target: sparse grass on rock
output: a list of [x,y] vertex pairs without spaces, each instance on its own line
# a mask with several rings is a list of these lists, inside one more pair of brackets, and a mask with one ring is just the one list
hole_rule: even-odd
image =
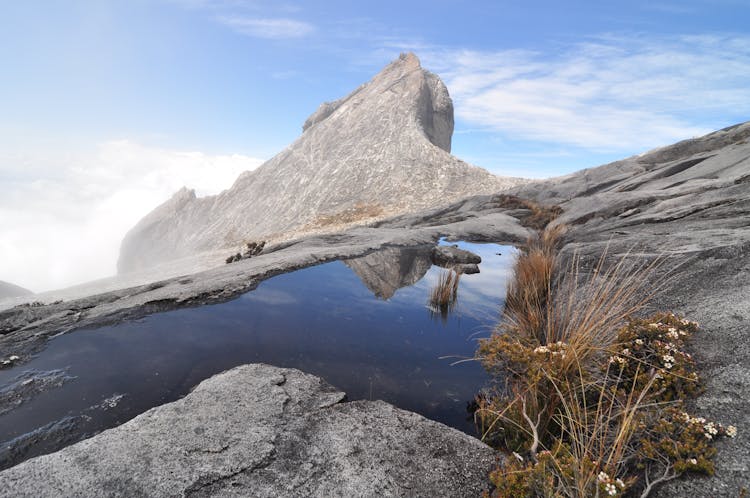
[[736,429],[686,413],[685,401],[700,394],[700,381],[693,359],[685,349],[690,337],[698,331],[697,324],[666,312],[636,320],[658,288],[651,284],[658,263],[633,265],[626,258],[605,267],[605,256],[590,273],[580,272],[577,257],[563,269],[558,253],[566,228],[548,225],[520,251],[508,289],[504,318],[491,337],[481,342],[476,356],[501,383],[494,394],[480,398],[476,416],[485,441],[509,454],[506,462],[489,475],[494,487],[492,497],[557,497],[648,496],[657,485],[688,472],[713,474],[714,441],[720,437],[735,437]]

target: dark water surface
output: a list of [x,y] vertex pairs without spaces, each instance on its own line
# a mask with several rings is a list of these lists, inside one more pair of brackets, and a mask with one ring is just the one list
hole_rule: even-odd
[[152,407],[180,398],[203,379],[240,364],[259,362],[299,369],[322,377],[353,399],[381,399],[472,434],[475,432],[465,407],[488,379],[478,362],[450,363],[474,354],[477,337],[485,337],[497,319],[503,304],[506,278],[512,263],[512,248],[490,244],[458,244],[482,256],[481,273],[461,276],[456,309],[444,320],[433,315],[426,303],[442,269],[430,264],[430,247],[390,248],[354,260],[334,262],[270,278],[256,289],[229,302],[155,314],[140,320],[96,329],[83,329],[55,338],[35,359],[21,366],[0,372],[0,391],[17,382],[24,372],[62,370],[69,378],[59,386],[45,391],[0,417],[0,463],[2,467],[61,447],[126,421]]

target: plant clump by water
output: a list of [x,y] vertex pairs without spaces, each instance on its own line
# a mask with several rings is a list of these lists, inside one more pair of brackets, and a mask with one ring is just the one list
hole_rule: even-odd
[[666,312],[643,319],[632,319],[643,310],[655,290],[649,287],[656,264],[632,265],[623,260],[607,267],[604,258],[585,276],[580,269],[581,263],[575,256],[567,271],[561,273],[558,252],[565,229],[559,225],[543,231],[523,248],[515,264],[515,275],[509,285],[504,318],[490,338],[481,341],[477,355],[489,372],[504,381],[493,394],[479,397],[476,417],[485,441],[505,452],[509,458],[489,475],[497,497],[549,497],[648,496],[656,485],[689,472],[713,474],[714,441],[722,437],[734,437],[738,429],[690,414],[684,402],[699,395],[702,386],[692,356],[685,350],[691,336],[698,331],[698,324]]
[[457,303],[459,282],[461,273],[454,268],[449,268],[441,272],[435,285],[431,290],[429,300],[428,306],[433,316],[438,316],[444,321],[446,321],[451,312],[454,310]]

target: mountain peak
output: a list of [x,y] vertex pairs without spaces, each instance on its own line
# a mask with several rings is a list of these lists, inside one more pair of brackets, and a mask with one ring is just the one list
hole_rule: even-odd
[[305,122],[302,135],[287,148],[255,170],[243,173],[230,189],[214,197],[196,198],[186,190],[174,197],[180,201],[166,203],[147,216],[127,234],[123,242],[118,267],[121,272],[141,269],[171,259],[219,249],[233,249],[249,240],[282,240],[313,232],[340,230],[346,226],[442,204],[470,195],[495,192],[519,183],[518,179],[499,178],[482,169],[467,164],[450,154],[453,125],[453,105],[447,89],[438,76],[422,68],[416,55],[406,52],[389,64],[369,81],[341,99],[323,103]]
[[400,62],[405,64],[411,67],[417,68],[421,67],[420,59],[412,52],[402,52],[399,57],[396,62]]

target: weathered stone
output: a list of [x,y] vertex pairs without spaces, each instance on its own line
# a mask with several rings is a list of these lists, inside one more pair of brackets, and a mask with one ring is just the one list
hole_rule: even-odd
[[653,309],[673,311],[701,323],[701,331],[693,338],[692,348],[702,378],[706,379],[706,392],[690,407],[699,415],[739,427],[737,438],[719,441],[715,476],[711,478],[688,477],[667,483],[656,492],[656,496],[673,498],[689,496],[740,497],[742,487],[750,487],[750,371],[747,367],[750,350],[750,183],[750,126],[748,122],[617,162],[563,177],[525,186],[514,193],[544,202],[559,203],[565,212],[557,221],[574,225],[566,238],[570,243],[563,249],[568,255],[577,252],[587,261],[594,261],[606,252],[613,262],[625,257],[634,262],[663,258],[663,262],[654,284],[663,286],[652,304]]
[[206,251],[236,247],[249,239],[285,240],[311,232],[333,232],[349,226],[442,204],[470,195],[493,192],[521,183],[520,179],[498,177],[458,159],[449,153],[453,128],[453,106],[446,87],[437,76],[423,69],[414,54],[405,54],[385,68],[369,82],[335,103],[325,104],[306,122],[304,133],[291,145],[254,171],[242,173],[231,188],[216,196],[197,198],[192,190],[183,189],[140,221],[127,235],[122,244],[118,266],[121,273],[157,266],[164,262]]
[[410,412],[403,411],[381,401],[341,402],[345,395],[316,377],[295,370],[255,364],[238,367],[202,382],[186,398],[153,409],[120,426],[57,452],[30,460],[0,473],[0,489],[4,495],[18,497],[98,496],[226,496],[288,497],[373,496],[478,496],[487,483],[487,474],[498,455],[481,441]]
[[437,246],[433,248],[431,256],[433,263],[439,266],[447,267],[464,264],[477,264],[481,263],[481,257],[469,251],[461,249],[456,246]]
[[457,272],[463,274],[476,274],[480,273],[479,265],[475,264],[462,264],[454,267]]

